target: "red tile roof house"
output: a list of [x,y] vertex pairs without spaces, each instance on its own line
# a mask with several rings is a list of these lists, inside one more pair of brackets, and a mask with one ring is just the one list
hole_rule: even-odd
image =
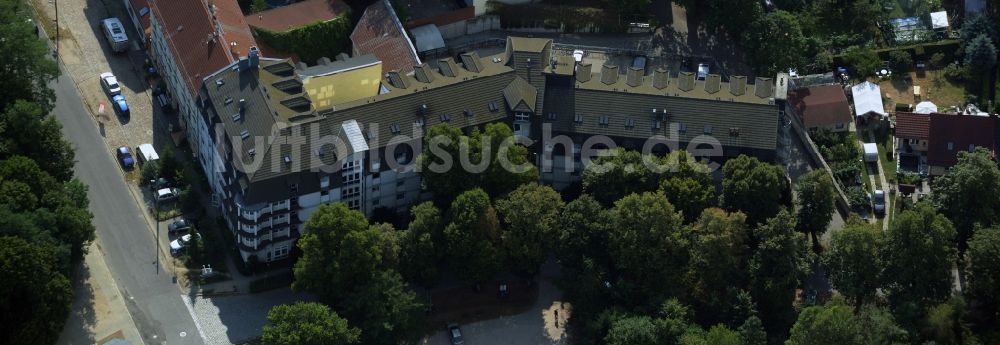
[[353,49],[352,56],[358,56],[373,54],[382,62],[383,72],[398,71],[406,74],[413,71],[413,67],[421,63],[414,46],[388,0],[380,0],[367,7],[351,35]]
[[997,118],[989,116],[945,114],[941,113],[921,114],[896,112],[896,137],[899,139],[897,149],[900,155],[901,166],[911,157],[917,157],[921,163],[925,161],[930,175],[944,175],[957,161],[957,153],[963,151],[970,151],[976,147],[983,147],[995,152],[996,146],[996,134]]
[[[148,0],[150,8],[150,35],[149,54],[166,83],[168,92],[176,104],[182,129],[186,130],[189,138],[211,138],[207,122],[203,121],[199,103],[199,91],[205,78],[256,50],[256,43],[236,1],[232,0],[217,0],[210,5],[204,0]],[[188,141],[199,157],[211,157],[212,142]],[[218,174],[207,170],[210,183],[218,184]]]
[[853,119],[848,101],[843,89],[837,85],[825,85],[798,89],[788,93],[789,108],[807,129],[825,129],[835,132],[845,131],[849,129],[849,124]]

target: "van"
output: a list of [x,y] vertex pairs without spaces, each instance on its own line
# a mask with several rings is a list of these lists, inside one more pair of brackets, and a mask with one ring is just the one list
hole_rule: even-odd
[[136,149],[137,157],[140,164],[144,164],[145,162],[154,161],[159,159],[158,155],[152,145],[152,144],[147,143],[139,145]]
[[102,30],[113,52],[119,53],[127,51],[129,43],[125,29],[121,22],[118,18],[113,17],[102,20]]

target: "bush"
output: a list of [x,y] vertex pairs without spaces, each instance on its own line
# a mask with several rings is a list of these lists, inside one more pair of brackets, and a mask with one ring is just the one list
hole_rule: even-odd
[[910,70],[913,65],[913,60],[911,54],[906,50],[895,50],[889,53],[889,60],[894,70],[898,72],[905,72]]
[[945,77],[949,80],[956,82],[961,81],[965,78],[967,72],[965,68],[960,65],[955,61],[944,68],[943,72]]
[[160,174],[160,164],[159,160],[153,160],[155,161],[150,161],[143,164],[140,170],[140,174],[142,178],[140,182],[143,186],[149,183],[149,181],[155,180]]
[[945,54],[941,53],[942,52],[937,52],[932,55],[929,61],[932,66],[936,68],[939,68],[944,67]]
[[899,184],[912,185],[917,185],[921,183],[921,178],[918,174],[909,172],[897,172],[897,179]]
[[848,188],[846,192],[848,200],[850,206],[857,209],[860,208],[868,208],[868,203],[867,194],[864,189],[860,186],[853,186]]

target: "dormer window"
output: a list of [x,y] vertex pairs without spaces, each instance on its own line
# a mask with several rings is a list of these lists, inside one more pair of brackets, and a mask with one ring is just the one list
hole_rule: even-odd
[[390,131],[394,134],[399,134],[401,131],[399,125],[394,123],[390,125]]
[[250,134],[248,130],[247,129],[243,129],[240,134],[242,140],[247,140],[250,136]]

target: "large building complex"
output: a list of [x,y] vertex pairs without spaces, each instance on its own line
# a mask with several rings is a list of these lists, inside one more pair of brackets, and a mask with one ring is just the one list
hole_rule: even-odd
[[[443,123],[468,131],[493,122],[506,122],[519,134],[534,141],[528,146],[542,170],[541,181],[559,188],[579,179],[581,148],[589,147],[588,140],[600,136],[614,141],[598,145],[643,149],[649,138],[676,139],[678,146],[657,145],[653,152],[662,153],[694,145],[721,145],[720,159],[748,153],[770,161],[774,159],[778,126],[778,108],[775,104],[775,85],[771,78],[729,77],[726,83],[720,75],[710,75],[702,81],[687,71],[675,74],[660,68],[647,75],[643,70],[631,68],[623,74],[613,65],[595,67],[567,56],[554,56],[551,39],[509,38],[505,52],[484,58],[473,52],[437,61],[436,69],[425,63],[412,67],[413,73],[388,70],[366,96],[339,103],[325,97],[321,107],[315,99],[319,93],[308,90],[303,80],[337,75],[334,66],[371,66],[371,57],[359,57],[304,70],[288,60],[262,58],[256,48],[232,64],[206,76],[200,89],[197,116],[183,118],[187,126],[201,129],[187,131],[195,144],[226,221],[236,235],[244,260],[272,261],[286,257],[302,230],[302,222],[323,203],[340,202],[370,215],[378,208],[401,212],[430,194],[421,190],[419,175],[413,169],[425,129]],[[543,162],[550,155],[554,164]]]

